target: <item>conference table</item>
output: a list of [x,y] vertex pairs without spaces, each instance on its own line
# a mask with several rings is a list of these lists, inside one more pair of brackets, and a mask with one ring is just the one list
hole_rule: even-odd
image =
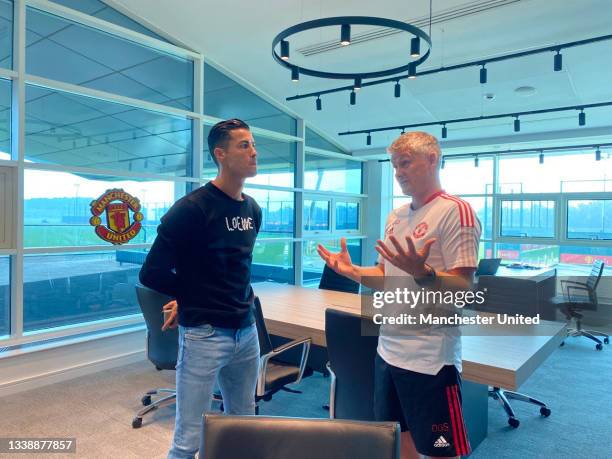
[[[488,420],[488,386],[495,386],[510,390],[517,390],[560,344],[566,336],[567,330],[565,323],[542,320],[539,325],[522,326],[520,335],[504,336],[492,329],[481,333],[470,324],[469,328],[462,327],[463,369],[463,406],[470,440],[474,449],[486,436]],[[253,284],[254,293],[260,298],[264,316],[269,333],[292,339],[307,336],[311,336],[313,344],[325,347],[325,309],[330,308],[361,315],[361,296],[356,294],[281,284],[264,282]]]

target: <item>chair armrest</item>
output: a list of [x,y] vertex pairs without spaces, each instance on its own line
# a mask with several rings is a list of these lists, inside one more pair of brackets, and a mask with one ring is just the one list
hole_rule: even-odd
[[284,344],[273,350],[270,354],[274,354],[272,355],[275,356],[284,352],[299,345],[302,345],[307,342],[311,343],[313,341],[312,340],[309,336],[308,338],[304,338],[293,340]]
[[591,291],[589,288],[578,286],[568,286],[567,289],[567,298],[570,303],[574,302],[572,299],[572,295],[570,292],[575,290],[576,291],[586,291],[589,296]]
[[308,338],[303,338],[291,341],[262,356],[261,357],[261,364],[257,384],[257,395],[262,397],[265,393],[265,385],[268,360],[288,350],[298,346],[303,346],[302,355],[300,363],[298,377],[295,382],[300,383],[304,373],[312,340],[309,336]]

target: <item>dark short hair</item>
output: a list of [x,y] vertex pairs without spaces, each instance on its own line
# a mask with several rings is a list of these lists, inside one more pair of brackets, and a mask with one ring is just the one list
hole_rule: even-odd
[[249,126],[243,121],[239,119],[231,119],[219,122],[213,126],[208,136],[208,142],[209,152],[216,165],[219,166],[217,159],[214,154],[214,150],[217,146],[225,144],[230,138],[230,134],[231,130],[244,129],[250,130]]

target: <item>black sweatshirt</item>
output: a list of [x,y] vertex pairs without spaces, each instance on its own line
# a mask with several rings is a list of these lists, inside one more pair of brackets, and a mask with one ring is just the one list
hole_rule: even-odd
[[161,219],[157,237],[140,272],[140,282],[146,286],[176,298],[178,305],[179,324],[183,326],[195,326],[207,324],[223,328],[243,328],[253,323],[253,291],[250,283],[253,246],[261,225],[262,211],[253,198],[244,194],[242,201],[234,200],[210,182],[177,201]]

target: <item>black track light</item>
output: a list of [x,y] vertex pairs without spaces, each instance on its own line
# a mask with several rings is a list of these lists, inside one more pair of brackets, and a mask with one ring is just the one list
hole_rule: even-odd
[[544,153],[541,151],[539,155],[539,164],[544,164]]
[[286,61],[289,60],[289,42],[286,40],[281,40],[280,44],[281,46],[281,59]]
[[478,168],[479,166],[479,157],[477,156],[475,156],[474,161],[474,167]]
[[355,105],[356,103],[356,94],[354,90],[350,92],[350,105]]
[[444,169],[445,165],[445,160],[443,156],[441,159],[441,169]]
[[320,96],[318,96],[316,100],[316,109],[317,111],[321,111],[322,109],[322,102],[320,98]]
[[341,26],[341,34],[340,43],[343,47],[344,46],[350,45],[351,41],[351,29],[349,24],[344,24],[342,25]]
[[601,152],[599,147],[597,147],[595,153],[595,159],[596,161],[600,161],[601,159]]
[[586,123],[586,114],[585,114],[583,109],[581,109],[581,111],[579,114],[579,126],[584,126]]
[[399,81],[400,80],[397,80],[394,86],[394,95],[397,99],[398,98],[401,96],[401,87]]
[[299,68],[297,67],[292,67],[291,70],[291,80],[294,82],[298,82],[299,80]]
[[411,63],[409,64],[408,73],[408,78],[411,79],[416,79],[416,65],[415,63]]
[[411,40],[411,57],[415,58],[420,57],[420,38],[415,36]]
[[561,71],[563,67],[562,60],[562,55],[560,52],[560,50],[557,50],[557,54],[555,54],[554,59],[554,71],[556,72]]
[[481,69],[480,70],[480,84],[486,84],[487,82],[487,70],[484,64],[483,64]]
[[514,132],[520,132],[521,127],[520,122],[520,120],[518,116],[517,116],[514,121]]
[[357,91],[361,89],[362,85],[362,81],[361,77],[356,77],[354,81],[354,85],[353,87],[354,91]]
[[372,140],[371,135],[369,132],[366,139],[366,143],[368,146],[371,145]]
[[405,132],[405,128],[402,128],[401,133],[402,136]]
[[443,139],[447,138],[447,128],[445,124],[444,124],[442,128],[442,130],[441,135]]

